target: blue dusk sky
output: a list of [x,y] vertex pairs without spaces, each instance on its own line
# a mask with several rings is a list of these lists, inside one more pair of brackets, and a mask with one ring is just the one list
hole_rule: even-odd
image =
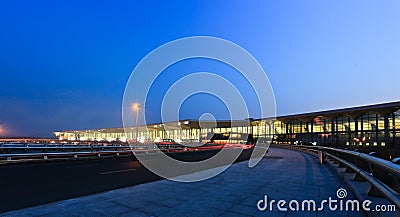
[[[276,97],[277,115],[284,115],[395,101],[400,100],[400,0],[379,1],[359,0],[233,1],[122,1],[43,1],[39,0],[25,1],[0,1],[0,116],[1,136],[52,136],[51,132],[59,130],[122,127],[121,111],[122,99],[126,83],[132,71],[142,58],[154,49],[172,40],[190,36],[213,36],[229,40],[248,50],[259,62],[269,78]],[[226,119],[226,109],[216,97],[204,96],[198,101],[194,95],[183,104],[180,118],[198,118],[202,113],[211,112],[218,119]],[[230,70],[211,61],[200,60],[176,66],[176,71],[187,72],[206,70]],[[173,67],[164,75],[152,91],[164,91],[182,74],[174,73]],[[154,99],[146,107],[150,123],[160,121],[158,107],[161,99],[154,94]],[[246,85],[240,79],[236,79],[238,86]]]

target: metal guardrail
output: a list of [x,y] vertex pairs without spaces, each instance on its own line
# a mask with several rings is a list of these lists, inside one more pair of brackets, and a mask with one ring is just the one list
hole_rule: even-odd
[[145,149],[150,149],[154,146],[151,145],[131,146],[122,145],[104,146],[93,145],[91,146],[87,145],[79,146],[75,145],[61,146],[55,146],[53,145],[49,146],[45,145],[37,146],[12,146],[6,145],[8,146],[0,146],[0,154],[18,154],[39,153],[68,152],[89,152],[112,151],[131,150],[132,148],[136,149],[140,147],[140,148]]
[[326,155],[335,160],[341,163],[355,172],[355,173],[363,178],[368,182],[382,195],[395,205],[399,210],[400,208],[400,199],[398,194],[392,189],[380,181],[361,169],[355,165],[335,156],[328,153],[326,153]]
[[[0,147],[0,160],[5,160],[9,161],[17,159],[42,159],[46,160],[50,158],[54,159],[57,158],[68,158],[72,157],[76,159],[76,158],[84,156],[86,157],[91,156],[97,156],[99,157],[107,155],[124,155],[133,154],[133,150],[137,154],[153,154],[161,152],[159,151],[170,153],[178,153],[188,151],[196,151],[195,148],[187,149],[174,147],[168,148],[159,148],[154,144],[143,144],[145,145],[129,146],[75,146],[71,147],[59,146],[50,147],[46,146],[36,147]],[[202,152],[202,149],[197,150]]]
[[132,154],[132,150],[121,150],[119,151],[89,151],[67,152],[59,152],[37,153],[24,153],[4,154],[0,154],[0,159],[6,160],[9,161],[17,159],[43,159],[47,160],[49,157],[58,158],[63,158],[72,157],[76,159],[76,158],[84,156],[96,156],[100,157],[104,155],[110,155],[114,154],[118,156],[120,155],[127,154]]
[[0,146],[0,160],[5,160],[10,161],[16,159],[38,159],[59,158],[66,158],[71,157],[76,158],[84,156],[86,157],[91,156],[96,156],[100,157],[104,155],[121,155],[132,154],[132,150],[141,151],[145,153],[154,152],[159,149],[154,149],[154,145],[144,145],[136,146],[116,145],[103,146],[95,145],[70,145],[66,146],[62,145],[32,145],[16,146],[8,144],[4,146],[4,144]]
[[0,151],[9,150],[22,150],[26,149],[35,150],[48,150],[67,149],[113,149],[130,148],[130,146],[76,146],[70,145],[72,146],[0,146]]
[[378,192],[384,197],[395,205],[400,210],[400,205],[400,165],[396,164],[386,160],[366,154],[353,151],[346,150],[327,147],[315,146],[284,145],[283,145],[273,145],[276,147],[280,147],[310,152],[316,154],[323,153],[323,155],[337,162],[356,174],[356,177],[363,179],[371,184],[372,188]]

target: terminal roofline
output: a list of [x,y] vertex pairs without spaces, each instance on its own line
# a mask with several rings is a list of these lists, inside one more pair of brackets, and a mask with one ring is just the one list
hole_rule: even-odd
[[[302,120],[307,121],[311,120],[316,117],[321,116],[325,117],[328,119],[333,119],[341,115],[348,116],[355,119],[367,112],[375,113],[381,116],[386,116],[400,109],[400,101],[393,102],[361,106],[337,109],[299,114],[279,116],[276,118],[268,117],[270,118],[262,118],[256,119],[250,118],[243,120],[217,120],[217,127],[231,127],[231,124],[239,126],[244,126],[249,124],[249,122],[267,120],[279,120],[283,122],[287,123],[293,120]],[[186,119],[182,120],[163,123],[155,123],[143,125],[138,126],[141,128],[145,127],[148,128],[160,128],[164,125],[171,127],[175,125],[180,127],[185,128],[185,126],[189,128],[200,128],[199,121],[191,119]],[[107,128],[99,129],[81,130],[77,130],[57,131],[53,133],[62,132],[71,132],[94,131],[98,131],[119,130],[124,131],[124,128],[120,127],[118,128]],[[204,123],[211,123],[214,121],[201,121]],[[126,128],[132,128],[132,126]]]

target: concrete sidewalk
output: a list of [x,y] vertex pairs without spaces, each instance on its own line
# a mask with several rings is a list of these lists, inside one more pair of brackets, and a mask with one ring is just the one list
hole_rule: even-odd
[[[289,211],[283,212],[278,210],[275,204],[273,211],[266,210],[261,212],[257,208],[257,202],[267,195],[268,201],[275,200],[295,200],[299,201],[306,200],[315,200],[318,208],[321,201],[330,197],[337,199],[336,190],[347,187],[327,165],[320,165],[315,157],[304,153],[281,149],[271,148],[270,151],[256,167],[249,169],[247,161],[235,164],[218,176],[204,181],[193,183],[180,183],[167,180],[162,180],[107,192],[58,202],[11,212],[2,215],[7,216],[146,216],[327,216],[331,215],[340,216],[364,216],[363,212],[329,211],[327,206],[322,212],[314,211],[299,212]],[[355,199],[348,189],[346,199]]]

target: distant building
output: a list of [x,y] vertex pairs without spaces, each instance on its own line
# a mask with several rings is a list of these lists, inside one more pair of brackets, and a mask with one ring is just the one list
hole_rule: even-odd
[[[248,134],[250,138],[257,140],[257,138],[264,137],[273,138],[273,142],[278,143],[300,143],[304,144],[315,143],[326,146],[381,146],[400,147],[400,102],[389,103],[333,110],[277,117],[276,119],[267,118],[259,119],[252,119],[240,121],[217,121],[217,123],[204,124],[196,120],[184,120],[160,124],[153,124],[145,126],[139,126],[138,131],[138,140],[145,142],[152,142],[158,139],[169,138],[182,141],[195,142],[201,142],[207,139],[207,135],[214,133]],[[54,132],[55,136],[60,140],[89,141],[124,141],[134,139],[136,134],[136,127],[124,128],[116,128],[85,130]]]

